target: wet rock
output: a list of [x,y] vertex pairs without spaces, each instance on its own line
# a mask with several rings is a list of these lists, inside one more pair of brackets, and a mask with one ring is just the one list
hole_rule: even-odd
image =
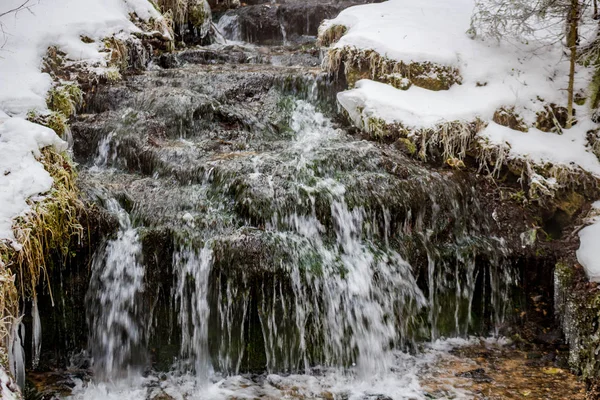
[[488,375],[486,374],[484,369],[482,368],[478,368],[468,371],[455,374],[457,375],[455,376],[465,378],[472,379],[474,382],[479,383],[487,383],[492,382],[492,378]]
[[228,11],[222,16],[238,26],[222,29],[227,39],[240,40],[251,43],[264,44],[278,44],[301,41],[305,36],[316,37],[320,25],[323,20],[334,18],[344,9],[354,5],[375,2],[367,0],[329,1],[301,1],[287,0],[274,4],[266,1],[248,2],[247,6]]

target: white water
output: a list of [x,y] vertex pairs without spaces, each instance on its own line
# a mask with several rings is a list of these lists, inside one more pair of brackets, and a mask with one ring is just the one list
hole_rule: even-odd
[[92,276],[86,300],[89,308],[91,337],[90,342],[93,360],[93,367],[98,377],[111,378],[135,373],[135,366],[130,364],[135,357],[134,350],[142,341],[144,327],[138,317],[142,313],[149,313],[137,299],[143,288],[144,268],[139,262],[142,250],[137,231],[132,225],[129,216],[114,199],[109,199],[106,207],[118,217],[120,228],[116,238],[110,241],[95,255],[92,267]]
[[212,370],[208,350],[208,320],[210,311],[208,301],[208,281],[212,263],[212,251],[206,246],[198,252],[190,249],[181,249],[175,253],[173,263],[176,276],[175,298],[179,304],[179,322],[181,326],[181,354],[184,360],[188,362],[188,367],[193,366],[193,370],[199,379],[207,379]]
[[242,42],[242,37],[241,30],[239,22],[239,17],[236,15],[224,14],[220,19],[217,24],[217,29],[223,36],[226,40],[234,42]]
[[[438,398],[462,400],[478,398],[476,394],[467,390],[453,387],[452,382],[453,372],[444,378],[444,373],[449,374],[439,365],[444,362],[463,361],[449,353],[452,349],[479,343],[481,339],[473,338],[468,340],[461,339],[439,340],[426,348],[417,356],[399,352],[393,352],[394,364],[388,373],[364,378],[359,377],[353,369],[343,371],[335,369],[323,371],[319,374],[286,375],[270,374],[260,377],[242,376],[238,375],[225,378],[214,376],[211,380],[201,382],[191,375],[169,374],[160,378],[154,375],[144,378],[139,377],[125,382],[90,384],[78,380],[71,399],[76,400],[147,400],[165,394],[177,400],[207,400],[246,399],[321,399],[326,398],[356,400],[387,398],[394,400],[426,400],[432,398],[429,391],[430,383],[435,388],[444,387],[444,396]],[[486,342],[490,345],[504,345],[502,340],[491,339]]]

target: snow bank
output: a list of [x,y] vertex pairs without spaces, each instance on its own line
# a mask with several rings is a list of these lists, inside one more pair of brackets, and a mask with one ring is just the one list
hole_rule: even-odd
[[[407,128],[428,128],[450,121],[473,121],[477,118],[485,122],[491,121],[495,111],[502,107],[512,107],[528,126],[534,126],[537,114],[548,104],[566,105],[569,63],[560,46],[549,46],[541,39],[527,44],[474,40],[467,35],[474,7],[474,0],[391,0],[384,3],[353,7],[345,10],[335,19],[324,23],[321,32],[335,25],[347,26],[347,33],[332,47],[375,51],[389,59],[406,63],[419,62],[432,62],[459,69],[462,79],[462,85],[455,85],[446,91],[433,91],[413,86],[406,90],[400,90],[388,85],[367,80],[359,81],[354,89],[338,94],[338,100],[356,123],[372,116],[390,124],[400,123]],[[514,132],[492,124],[480,135],[494,143],[510,143],[512,155],[527,157],[536,162],[552,161],[569,165],[574,164],[600,176],[600,164],[594,155],[586,151],[585,133],[592,126],[584,121],[589,120],[589,111],[584,107],[577,107],[577,118],[583,122],[562,136],[548,134],[532,129],[528,133]],[[588,71],[582,68],[577,75],[576,89],[586,88],[590,76]],[[555,29],[563,29],[558,23]]]
[[[105,65],[106,61],[101,51],[104,45],[100,39],[119,32],[129,33],[140,31],[129,19],[129,13],[134,12],[144,19],[161,17],[148,0],[30,0],[30,9],[7,15],[1,18],[6,42],[0,53],[0,109],[11,115],[23,115],[33,108],[41,110],[46,109],[45,96],[51,85],[51,78],[40,71],[42,60],[49,46],[56,46],[66,53],[69,59],[88,62],[92,65]],[[23,3],[24,0],[1,0],[0,13],[14,8]],[[81,39],[82,35],[98,41],[91,43],[84,43]]]
[[590,121],[584,122],[569,130],[565,130],[563,135],[548,133],[532,128],[526,133],[510,129],[492,122],[478,135],[490,141],[488,142],[500,146],[508,144],[510,148],[509,154],[511,158],[525,158],[541,164],[549,163],[570,166],[577,166],[600,177],[600,164],[597,157],[586,149],[586,132],[594,127]]
[[577,251],[577,257],[579,262],[584,268],[590,280],[594,282],[600,282],[600,248],[599,244],[600,238],[600,200],[594,203],[591,211],[592,217],[587,221],[592,224],[579,231],[580,243],[580,247]]
[[53,130],[20,118],[11,118],[0,124],[0,188],[0,238],[7,239],[14,239],[12,228],[12,219],[16,216],[20,215],[29,209],[27,201],[30,197],[49,191],[53,184],[53,179],[36,158],[40,156],[40,149],[49,146],[54,146],[58,151],[66,150],[66,143],[59,138]]
[[[102,39],[115,34],[126,36],[140,30],[129,20],[129,14],[134,12],[142,19],[163,18],[148,0],[31,0],[26,3],[27,9],[0,17],[0,23],[4,34],[0,33],[0,43],[4,43],[0,53],[0,239],[14,239],[11,227],[13,218],[29,210],[26,199],[51,190],[52,179],[37,159],[41,148],[52,145],[60,150],[65,149],[65,143],[51,130],[24,120],[26,113],[32,110],[47,112],[46,96],[53,83],[49,75],[41,72],[42,60],[50,46],[55,46],[67,54],[69,60],[86,63],[92,67],[105,67],[107,62]],[[17,8],[25,0],[1,0],[0,13]],[[82,41],[83,36],[96,41],[89,43]]]

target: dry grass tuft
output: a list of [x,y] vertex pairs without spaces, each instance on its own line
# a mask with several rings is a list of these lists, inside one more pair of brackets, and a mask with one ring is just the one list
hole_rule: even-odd
[[78,221],[77,214],[83,207],[74,183],[75,175],[74,167],[65,155],[57,153],[53,148],[47,148],[42,151],[42,157],[41,161],[54,180],[54,185],[50,192],[44,200],[31,204],[31,211],[25,215],[16,219],[13,230],[16,238],[22,249],[16,253],[13,265],[9,265],[12,271],[18,274],[19,289],[23,298],[27,296],[35,296],[37,288],[41,281],[42,277],[48,278],[47,260],[51,254],[58,254],[64,257],[68,256],[72,240],[80,241],[83,234],[83,228]]

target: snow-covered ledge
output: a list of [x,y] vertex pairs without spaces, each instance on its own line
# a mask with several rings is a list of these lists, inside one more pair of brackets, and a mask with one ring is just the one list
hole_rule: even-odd
[[[27,200],[34,196],[48,192],[52,188],[53,179],[38,160],[41,155],[40,150],[52,145],[58,153],[67,149],[67,143],[60,139],[53,130],[20,118],[10,118],[0,119],[0,188],[0,238],[14,240],[12,228],[14,216],[23,215],[29,208]],[[19,246],[16,242],[12,246]]]
[[[172,39],[168,24],[150,0],[1,0],[0,5],[0,103],[0,249],[10,258],[17,251],[27,252],[27,245],[17,240],[19,232],[15,230],[15,218],[30,214],[39,201],[53,201],[53,187],[59,186],[41,162],[49,162],[42,153],[42,149],[54,148],[49,153],[59,154],[67,149],[67,145],[54,130],[28,121],[33,116],[49,117],[48,94],[56,84],[50,74],[42,72],[44,58],[50,48],[61,52],[61,66],[75,65],[91,74],[109,77],[119,72],[111,63],[110,44],[149,34],[149,37],[159,36],[168,41]],[[0,345],[0,398],[21,398],[18,389],[4,369],[7,339],[3,337],[4,341]],[[4,275],[0,284],[5,293],[10,292],[16,296],[13,267],[8,271],[0,260],[0,270]],[[1,309],[4,324],[10,325],[19,321],[18,310]],[[76,107],[67,103],[68,113],[53,109],[54,113],[60,114],[64,126]],[[22,376],[24,364],[13,359],[11,365],[15,376]],[[66,89],[77,83],[62,82],[62,75],[60,84]],[[142,29],[132,22],[133,16]],[[4,333],[13,328],[4,326]],[[80,90],[75,96],[82,98]]]
[[587,221],[590,225],[584,228],[579,232],[580,242],[580,247],[577,251],[577,258],[579,262],[584,268],[589,279],[594,282],[600,282],[600,201],[598,201],[593,204],[590,216]]

